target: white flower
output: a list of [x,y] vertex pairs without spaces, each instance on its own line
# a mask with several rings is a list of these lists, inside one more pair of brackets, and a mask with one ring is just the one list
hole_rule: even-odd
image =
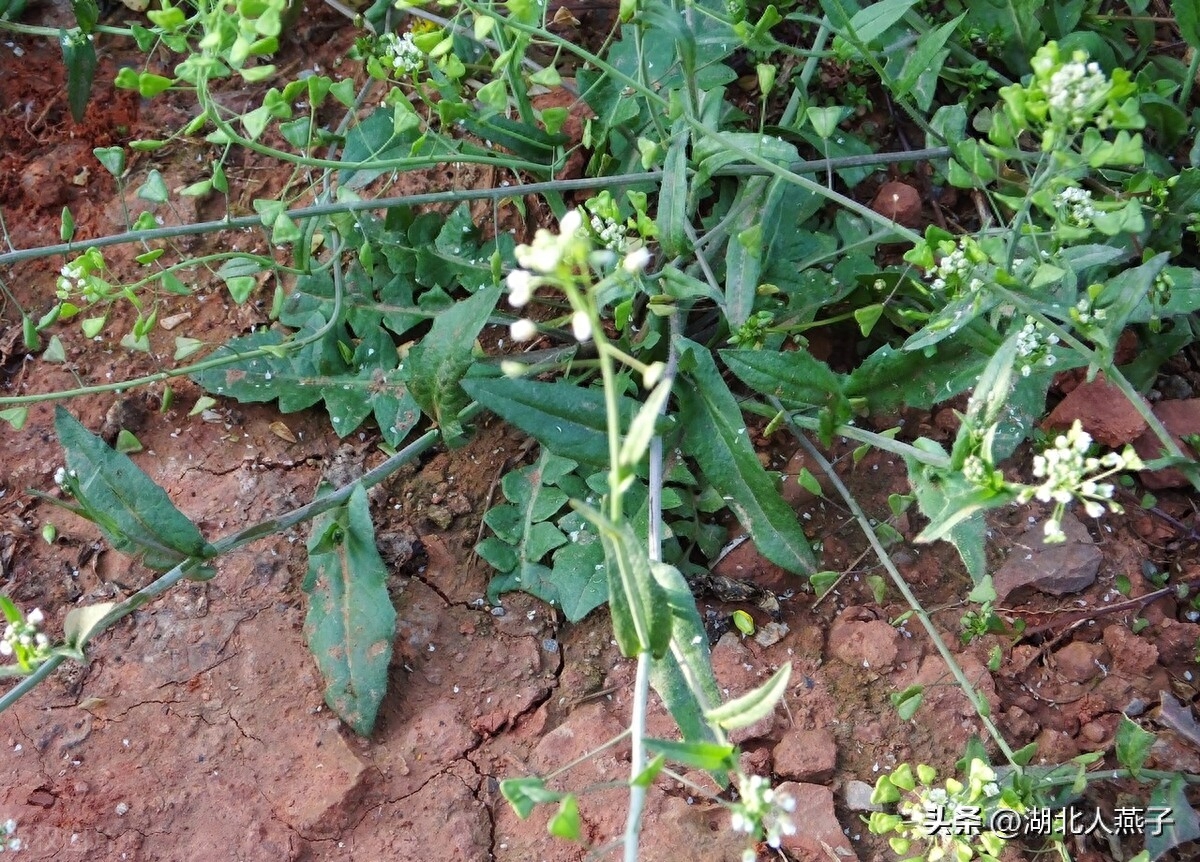
[[565,214],[560,221],[560,236],[565,239],[573,238],[582,226],[582,216],[578,209],[572,209]]
[[40,608],[36,608],[28,614],[27,619],[28,623],[34,626],[39,626],[44,620],[44,615]]
[[1057,519],[1049,518],[1044,525],[1044,541],[1050,544],[1065,541],[1065,535],[1061,528],[1061,524]]
[[384,58],[389,60],[393,69],[403,75],[410,75],[419,71],[423,63],[424,55],[414,42],[412,32],[407,32],[398,37],[395,33],[386,33],[379,37],[379,44]]
[[9,656],[13,655],[13,648],[10,640],[6,638],[6,639],[0,641],[0,655]]
[[577,341],[582,343],[590,340],[592,333],[592,326],[590,318],[586,311],[580,310],[573,313],[571,321],[573,334]]
[[513,340],[519,342],[529,341],[537,335],[537,328],[533,321],[525,318],[521,318],[513,322],[510,327],[510,334]]
[[651,254],[643,245],[628,253],[624,258],[621,265],[624,271],[631,274],[639,274],[645,270],[651,259]]
[[512,307],[519,308],[527,304],[531,299],[535,282],[532,274],[525,270],[518,269],[510,272],[506,278],[506,282],[509,292],[509,302]]
[[1109,80],[1096,62],[1083,62],[1083,52],[1077,52],[1074,61],[1065,64],[1052,75],[1046,89],[1047,98],[1050,108],[1070,125],[1078,126],[1090,119],[1108,94]]

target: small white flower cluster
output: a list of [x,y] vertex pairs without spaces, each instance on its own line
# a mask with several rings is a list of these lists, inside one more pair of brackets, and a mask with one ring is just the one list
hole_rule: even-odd
[[21,839],[16,837],[17,824],[15,820],[10,818],[0,825],[0,852],[8,851],[11,852],[16,852],[22,849],[23,843]]
[[623,224],[613,220],[594,213],[590,217],[590,226],[593,233],[600,245],[618,254],[624,253],[627,246],[626,230]]
[[402,37],[390,32],[379,36],[379,46],[382,58],[389,62],[393,70],[401,75],[413,75],[421,69],[424,61],[424,53],[414,44],[412,32],[405,32]]
[[1049,367],[1055,365],[1056,359],[1050,348],[1058,344],[1060,340],[1059,335],[1052,333],[1043,336],[1045,325],[1027,316],[1024,324],[1017,336],[1017,352],[1022,361],[1019,366],[1022,377],[1028,377],[1037,363]]
[[40,609],[35,609],[26,616],[24,621],[8,624],[0,638],[0,655],[9,656],[16,654],[37,657],[50,648],[49,638],[37,629],[45,619]]
[[60,292],[68,295],[75,290],[83,291],[86,286],[88,272],[83,261],[80,259],[64,265],[60,270],[60,275],[57,280],[57,287]]
[[1107,316],[1106,310],[1095,306],[1089,298],[1085,296],[1079,300],[1071,311],[1071,317],[1077,323],[1086,326],[1103,322]]
[[1091,436],[1083,430],[1080,420],[1076,420],[1067,434],[1057,436],[1052,446],[1034,458],[1033,473],[1035,478],[1043,480],[1039,485],[1026,487],[1017,498],[1022,504],[1032,499],[1056,504],[1055,512],[1044,526],[1045,540],[1050,543],[1062,542],[1065,537],[1060,526],[1065,505],[1076,499],[1082,502],[1089,517],[1098,518],[1107,510],[1118,514],[1123,508],[1113,501],[1114,488],[1112,484],[1100,481],[1120,471],[1141,469],[1144,465],[1130,446],[1121,453],[1110,452],[1099,458],[1085,455],[1093,443]]
[[1047,100],[1052,111],[1057,113],[1069,126],[1080,126],[1090,120],[1108,93],[1109,80],[1097,62],[1084,62],[1082,52],[1077,52],[1076,58],[1065,64],[1052,74],[1046,89]]
[[1077,187],[1069,187],[1064,189],[1056,195],[1054,200],[1057,208],[1064,213],[1067,224],[1077,227],[1084,228],[1090,227],[1098,212],[1093,204],[1093,199],[1090,191]]
[[[514,255],[521,268],[510,272],[506,277],[509,304],[515,308],[522,308],[530,302],[537,287],[546,283],[551,283],[565,259],[574,259],[571,250],[581,243],[590,250],[591,242],[589,236],[582,231],[583,215],[579,209],[572,209],[561,218],[557,234],[545,229],[536,230],[532,243],[515,247]],[[627,273],[635,275],[641,273],[649,263],[651,256],[646,248],[640,247],[630,251],[621,261],[621,267]],[[588,341],[592,336],[592,322],[589,313],[578,308],[572,315],[571,321],[573,336],[580,342]],[[518,342],[531,340],[537,333],[536,323],[523,317],[510,326],[511,337]]]
[[56,470],[53,477],[56,485],[63,489],[67,489],[67,478],[74,478],[78,475],[75,470],[67,471],[65,467],[60,466]]
[[[789,816],[795,809],[795,800],[788,795],[779,793],[771,787],[768,779],[757,775],[740,775],[738,781],[740,802],[734,805],[730,824],[734,830],[752,835],[756,840],[764,834],[767,844],[774,849],[780,848],[783,836],[790,836],[796,834],[796,828]],[[743,862],[754,862],[756,854],[753,848],[747,848],[743,853]]]
[[940,292],[965,284],[973,293],[983,287],[983,280],[976,277],[968,279],[976,267],[965,249],[965,237],[954,250],[942,257],[934,268],[926,272],[926,278],[931,279],[930,286],[933,291]]

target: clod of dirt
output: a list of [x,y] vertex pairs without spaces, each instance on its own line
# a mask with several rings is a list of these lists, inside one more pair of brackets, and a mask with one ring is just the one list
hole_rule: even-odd
[[922,218],[922,203],[920,193],[912,186],[897,180],[883,184],[870,206],[874,211],[907,227],[914,227],[920,225]]
[[[1114,669],[1134,678],[1147,676],[1159,660],[1159,648],[1148,638],[1134,634],[1126,625],[1118,623],[1107,626],[1103,634],[1103,644],[1114,658]],[[1193,636],[1191,642],[1193,649],[1197,639]],[[1160,636],[1157,640],[1161,643],[1166,639]],[[1200,629],[1197,625],[1191,628]]]
[[1041,523],[1030,526],[1014,544],[1012,553],[1004,564],[992,577],[998,600],[1003,601],[1019,589],[1029,587],[1044,593],[1059,596],[1080,591],[1095,582],[1102,559],[1102,553],[1095,545],[1083,524],[1068,512],[1063,515],[1061,526],[1066,538],[1062,544],[1044,544],[1044,529]]
[[[1200,433],[1200,399],[1164,400],[1154,406],[1153,413],[1161,421],[1185,454],[1191,452],[1181,438],[1190,435]],[[1177,469],[1167,469],[1154,472],[1143,472],[1140,478],[1145,487],[1152,490],[1189,486],[1191,482]],[[1162,455],[1162,444],[1152,431],[1147,430],[1134,440],[1134,446],[1140,457],[1145,461]]]
[[847,665],[866,668],[882,673],[892,667],[898,654],[901,636],[899,632],[884,620],[876,619],[869,609],[861,607],[850,607],[845,609],[834,623],[829,633],[828,652]]
[[774,772],[782,778],[802,782],[823,784],[831,779],[835,769],[837,752],[835,738],[828,729],[822,728],[807,730],[797,728],[786,734],[773,750]]
[[832,790],[821,785],[791,782],[783,782],[776,790],[791,797],[797,803],[791,819],[798,827],[796,834],[782,838],[781,848],[798,862],[827,862],[832,858],[849,862],[859,859],[836,817]]
[[1100,375],[1094,381],[1081,383],[1065,397],[1042,423],[1043,430],[1049,431],[1069,429],[1075,420],[1079,420],[1083,428],[1098,443],[1112,447],[1119,447],[1134,441],[1147,430],[1145,421],[1121,391]]
[[1083,684],[1090,681],[1100,674],[1109,665],[1111,658],[1102,644],[1074,641],[1055,653],[1055,665],[1059,675],[1071,682]]

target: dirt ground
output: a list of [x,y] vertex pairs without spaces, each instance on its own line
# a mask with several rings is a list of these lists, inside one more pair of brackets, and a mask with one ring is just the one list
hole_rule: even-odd
[[[216,579],[179,587],[94,642],[90,665],[67,667],[0,718],[0,820],[16,819],[27,859],[154,860],[581,860],[612,842],[623,829],[625,794],[620,788],[596,789],[581,800],[586,847],[551,839],[543,811],[520,822],[499,795],[500,778],[553,772],[626,728],[633,671],[618,655],[603,611],[570,626],[537,600],[509,593],[498,608],[485,603],[488,567],[473,554],[487,500],[503,468],[527,456],[520,437],[492,419],[461,450],[433,452],[372,494],[373,515],[399,621],[389,691],[373,736],[356,738],[323,705],[320,677],[302,641],[304,532],[279,535],[221,559]],[[1146,576],[1163,570],[1176,582],[1199,578],[1194,495],[1171,488],[1157,490],[1157,511],[1068,525],[1069,543],[1054,557],[1036,539],[1041,512],[1012,509],[992,519],[991,556],[1005,615],[1029,624],[1022,639],[987,636],[963,647],[959,634],[969,580],[951,547],[912,545],[919,518],[892,520],[905,540],[891,551],[1015,749],[1036,738],[1044,763],[1111,748],[1121,712],[1160,732],[1149,766],[1200,772],[1200,750],[1157,720],[1164,691],[1189,707],[1197,701],[1196,616],[1170,592],[1150,602],[1129,601],[1115,586],[1127,577],[1133,598],[1159,589]],[[787,784],[799,803],[800,834],[783,847],[791,860],[891,859],[885,846],[866,832],[860,788],[904,760],[950,766],[980,724],[915,620],[892,624],[907,609],[892,588],[877,602],[867,578],[882,573],[841,504],[802,493],[793,478],[805,461],[779,436],[758,441],[831,568],[851,574],[822,602],[744,543],[717,564],[716,572],[762,584],[780,595],[785,636],[768,645],[727,632],[713,647],[718,678],[730,696],[745,692],[786,662],[794,669],[783,709],[738,737],[747,767]],[[310,500],[322,475],[349,476],[384,459],[370,431],[339,441],[315,410],[281,417],[272,407],[223,402],[202,417],[186,415],[202,392],[177,380],[173,408],[158,411],[162,390],[72,399],[67,407],[97,433],[128,427],[146,446],[134,459],[213,540]],[[120,46],[102,44],[96,95],[82,125],[68,117],[57,45],[8,36],[0,50],[0,212],[16,249],[56,242],[62,205],[70,205],[81,240],[121,230],[121,193],[90,150],[160,133],[188,119],[182,94],[147,102],[106,85],[121,62]],[[55,633],[70,607],[130,594],[151,576],[103,544],[91,526],[32,498],[25,489],[50,490],[61,459],[49,404],[38,404],[20,433],[0,424],[0,590],[26,609],[41,607]],[[47,392],[146,374],[170,364],[173,333],[155,330],[151,355],[128,353],[106,337],[86,341],[73,324],[57,327],[68,361],[59,365],[25,356],[12,307],[0,310],[0,377],[5,395]],[[738,860],[743,847],[720,804],[684,784],[662,780],[649,791],[643,860]],[[189,313],[183,331],[216,344],[265,322],[269,288],[243,307],[231,304],[216,278],[197,273],[194,298],[167,298],[160,317]],[[829,454],[869,515],[885,520],[888,494],[907,491],[902,463],[881,452],[854,463],[844,442]],[[315,3],[283,62],[330,65],[353,37],[339,19]],[[15,265],[0,276],[35,319],[51,306],[59,259]],[[629,749],[617,745],[555,780],[555,787],[577,789],[626,778]],[[204,166],[185,149],[134,156],[134,173],[158,166],[173,187],[197,180]],[[905,435],[950,439],[956,419],[947,409],[871,419],[881,429],[905,422]],[[249,159],[226,166],[243,202],[282,186],[286,179]],[[1086,804],[1103,809],[1146,801],[1144,787],[1099,784]],[[1076,860],[1126,859],[1136,847],[1080,838],[1071,848]],[[924,703],[910,722],[900,721],[888,696],[916,682],[928,686]],[[1193,405],[1200,377],[1182,357],[1167,400]],[[168,222],[216,217],[207,205],[163,213]],[[130,268],[133,249],[105,252],[115,270]],[[670,736],[670,719],[655,706],[650,733]],[[702,599],[702,610],[723,618],[734,608]],[[1004,653],[998,672],[985,668],[993,645]],[[52,546],[39,536],[46,522],[59,528]],[[230,240],[195,239],[192,252]]]

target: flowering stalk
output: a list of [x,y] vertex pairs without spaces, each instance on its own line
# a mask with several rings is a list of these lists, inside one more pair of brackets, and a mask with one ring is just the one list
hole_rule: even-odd
[[7,625],[0,639],[0,656],[15,658],[17,672],[22,675],[27,675],[51,656],[52,649],[48,636],[39,630],[45,618],[41,610],[36,608],[25,616],[9,598],[0,595],[0,609],[7,621]]

